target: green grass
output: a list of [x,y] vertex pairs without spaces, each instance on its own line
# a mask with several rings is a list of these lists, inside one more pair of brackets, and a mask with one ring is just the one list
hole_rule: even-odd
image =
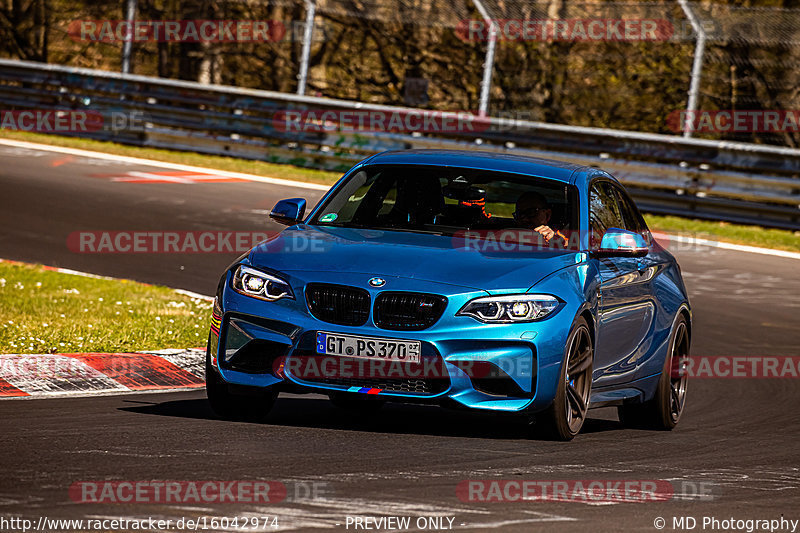
[[0,353],[130,352],[149,349],[180,348],[204,346],[208,337],[211,303],[182,295],[169,288],[146,285],[126,280],[105,280],[45,270],[40,266],[0,262]]
[[758,226],[741,225],[724,222],[705,221],[671,216],[644,215],[647,223],[651,230],[671,233],[686,234],[705,239],[722,241],[745,245],[800,252],[800,232],[794,232],[786,230],[769,229]]
[[[113,143],[43,134],[0,130],[0,137],[38,143],[97,151],[102,152],[216,169],[241,172],[284,179],[325,184],[330,185],[340,178],[340,173],[272,163],[149,148],[132,147]],[[648,215],[646,218],[649,226],[656,231],[687,234],[703,238],[747,245],[793,251],[800,251],[800,232],[762,228],[758,226],[751,226],[681,218],[681,217]]]

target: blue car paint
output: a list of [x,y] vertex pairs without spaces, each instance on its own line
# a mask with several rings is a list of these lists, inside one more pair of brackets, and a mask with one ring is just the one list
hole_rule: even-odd
[[[676,260],[654,240],[642,263],[650,278],[634,284],[646,286],[649,296],[633,311],[622,305],[601,314],[601,289],[612,281],[601,276],[615,260],[590,257],[587,231],[580,231],[580,251],[539,250],[511,255],[453,247],[452,237],[401,232],[336,228],[300,223],[257,245],[230,268],[221,279],[216,304],[224,319],[219,339],[212,333],[210,345],[212,361],[223,346],[230,317],[256,317],[274,326],[252,326],[252,335],[285,345],[291,358],[303,333],[321,331],[363,336],[424,341],[434,347],[445,361],[450,380],[449,389],[425,400],[434,401],[448,399],[469,408],[514,412],[535,412],[547,408],[554,399],[569,332],[580,316],[587,318],[596,341],[606,317],[621,321],[621,327],[636,326],[627,336],[635,345],[628,354],[612,354],[610,359],[594,366],[591,405],[652,398],[667,356],[672,329],[679,312],[692,319],[687,296]],[[321,321],[310,314],[303,295],[306,283],[322,282],[359,287],[369,292],[372,302],[381,291],[394,290],[434,293],[448,297],[446,311],[433,326],[417,332],[380,329],[373,323],[372,311],[365,326],[341,326]],[[444,166],[518,173],[575,185],[580,193],[580,228],[589,228],[588,186],[596,177],[617,181],[603,170],[523,157],[472,152],[410,150],[378,154],[356,165],[324,196],[304,221],[312,220],[335,189],[368,164],[407,164]],[[524,292],[555,295],[563,302],[558,310],[539,322],[508,324],[485,324],[457,313],[468,301],[481,296]],[[231,289],[232,268],[240,263],[279,275],[291,285],[296,298],[267,302],[244,296]],[[502,361],[515,370],[510,376],[527,397],[498,397],[474,389],[469,377],[453,363],[467,360]],[[257,374],[234,371],[215,365],[216,372],[228,383],[260,387],[280,386],[284,380],[270,373]],[[308,390],[325,393],[344,390],[338,387],[306,382],[289,374],[285,379]],[[387,281],[383,287],[371,287],[367,281],[377,275]],[[379,396],[401,400],[409,395],[383,391]]]

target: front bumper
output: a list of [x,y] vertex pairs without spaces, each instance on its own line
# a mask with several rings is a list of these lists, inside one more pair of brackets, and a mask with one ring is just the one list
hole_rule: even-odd
[[[543,321],[519,324],[486,324],[455,314],[467,301],[487,293],[470,289],[454,291],[452,286],[447,287],[448,304],[438,322],[426,330],[406,331],[379,329],[370,316],[365,325],[357,327],[335,325],[313,317],[302,296],[302,285],[296,290],[297,300],[261,301],[238,294],[227,284],[215,303],[210,340],[211,363],[223,380],[231,384],[255,387],[276,387],[327,394],[338,392],[375,395],[387,400],[441,403],[479,409],[512,412],[541,410],[552,404],[569,329],[573,316],[569,308],[562,308]],[[317,331],[367,337],[421,341],[421,361],[418,365],[392,363],[317,354],[315,349]],[[444,293],[444,287],[417,281],[404,285],[403,290]],[[373,289],[373,299],[381,289]]]

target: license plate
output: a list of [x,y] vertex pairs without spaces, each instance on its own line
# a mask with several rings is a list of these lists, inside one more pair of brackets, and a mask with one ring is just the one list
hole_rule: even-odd
[[318,332],[316,351],[321,354],[380,360],[420,363],[421,342],[395,339],[376,338],[355,336]]

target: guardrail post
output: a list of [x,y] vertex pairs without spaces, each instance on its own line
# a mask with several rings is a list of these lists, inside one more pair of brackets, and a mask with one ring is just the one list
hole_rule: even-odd
[[687,107],[682,126],[684,137],[690,138],[692,134],[694,117],[697,106],[700,84],[702,73],[702,67],[706,36],[705,32],[697,18],[686,0],[678,0],[679,4],[686,15],[697,37],[693,61]]
[[316,8],[316,0],[306,0],[306,17],[303,38],[303,44],[302,48],[300,68],[298,76],[298,82],[297,95],[304,95],[306,89],[311,43],[313,35],[313,30]]
[[496,45],[497,37],[497,27],[495,21],[492,19],[480,0],[472,0],[484,20],[489,26],[489,41],[484,65],[479,106],[479,116],[487,116],[492,76]]
[[131,70],[131,65],[132,45],[135,33],[134,28],[134,24],[137,6],[137,0],[127,0],[126,7],[126,21],[128,25],[128,34],[124,43],[123,42],[122,57],[122,65],[121,72],[124,74],[129,74]]

